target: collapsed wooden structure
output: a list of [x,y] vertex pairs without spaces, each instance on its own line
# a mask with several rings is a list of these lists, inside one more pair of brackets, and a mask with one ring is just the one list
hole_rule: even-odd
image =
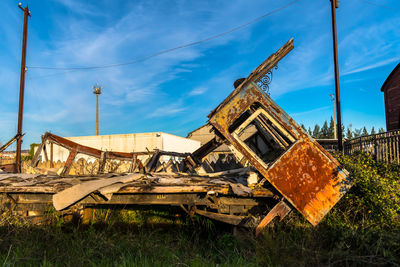
[[[31,164],[36,165],[40,151],[46,150],[46,141],[68,148],[70,154],[60,176],[50,176],[15,174],[0,174],[0,190],[3,194],[0,200],[3,204],[10,206],[18,206],[19,211],[27,215],[37,213],[50,205],[62,212],[106,205],[168,205],[179,206],[190,215],[197,214],[234,225],[257,226],[257,234],[276,217],[284,218],[291,210],[296,209],[313,225],[317,225],[320,221],[349,189],[351,185],[347,172],[341,168],[339,163],[315,141],[264,92],[272,78],[272,71],[280,60],[294,48],[292,39],[280,49],[269,57],[235,88],[233,92],[215,109],[209,115],[209,122],[215,134],[213,139],[189,155],[170,152],[156,151],[149,152],[147,161],[143,163],[137,159],[139,153],[108,152],[86,147],[47,132]],[[203,160],[207,155],[221,144],[227,144],[243,168],[211,173]],[[68,169],[78,152],[98,158],[100,162],[98,175],[94,177],[68,177]],[[108,159],[132,161],[130,173],[125,175],[109,174],[102,174],[103,167]],[[180,168],[174,172],[163,172],[159,159],[161,155],[176,156],[183,159],[180,164]]]

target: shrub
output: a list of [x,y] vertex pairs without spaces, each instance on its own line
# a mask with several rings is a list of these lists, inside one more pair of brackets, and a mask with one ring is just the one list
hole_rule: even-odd
[[329,219],[342,220],[342,223],[346,223],[354,225],[361,225],[371,227],[391,227],[399,224],[400,202],[400,166],[397,164],[388,164],[376,161],[367,155],[362,153],[358,153],[351,156],[338,155],[338,159],[344,167],[350,172],[354,185],[338,204],[338,205],[330,214]]

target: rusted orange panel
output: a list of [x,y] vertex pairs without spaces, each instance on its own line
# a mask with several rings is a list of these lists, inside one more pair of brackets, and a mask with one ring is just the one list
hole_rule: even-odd
[[267,172],[267,179],[286,197],[297,210],[301,212],[311,224],[317,225],[320,221],[339,200],[343,195],[351,187],[345,171],[341,170],[337,163],[332,161],[312,142],[307,140],[300,140],[293,145],[290,149],[271,165]]

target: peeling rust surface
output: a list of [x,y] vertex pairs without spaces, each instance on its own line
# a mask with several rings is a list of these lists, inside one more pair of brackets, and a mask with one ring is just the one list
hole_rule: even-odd
[[350,184],[344,172],[340,170],[338,165],[333,162],[326,156],[321,151],[311,140],[301,140],[296,143],[267,170],[267,178],[291,203],[297,209],[302,213],[311,224],[316,225],[340,199],[344,193],[348,191]]

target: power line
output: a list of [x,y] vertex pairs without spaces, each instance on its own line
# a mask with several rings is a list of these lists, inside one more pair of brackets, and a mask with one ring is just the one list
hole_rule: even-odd
[[387,9],[397,11],[398,11],[399,13],[400,9],[395,8],[384,5],[378,4],[370,1],[364,0],[358,0],[360,1],[368,4],[371,5],[384,8]]
[[45,75],[35,76],[34,76],[30,78],[37,79],[46,78],[48,77],[55,76],[68,73],[80,71],[79,69],[71,69],[73,70],[68,70],[61,72],[53,73]]
[[176,47],[160,51],[153,54],[135,59],[127,62],[102,65],[86,67],[57,67],[35,66],[30,66],[27,68],[34,69],[59,70],[86,70],[107,68],[116,67],[127,65],[135,64],[163,54],[169,53],[174,51],[203,43],[223,36],[253,24],[266,17],[283,10],[287,8],[300,0],[295,0],[279,8],[269,12],[246,23],[226,31],[209,37],[198,41],[186,44],[181,45]]

